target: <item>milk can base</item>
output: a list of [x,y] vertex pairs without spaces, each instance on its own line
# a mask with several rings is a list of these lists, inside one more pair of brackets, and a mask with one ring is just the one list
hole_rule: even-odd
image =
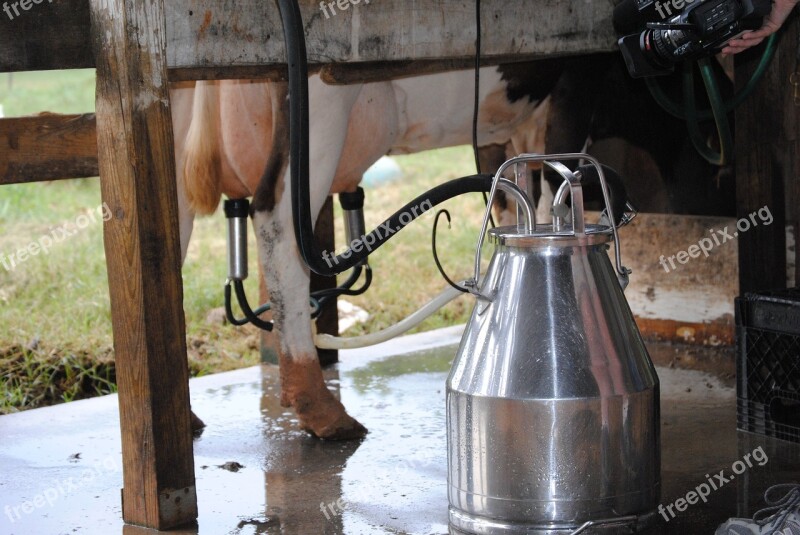
[[562,523],[532,524],[508,523],[503,521],[474,516],[450,507],[449,511],[450,535],[569,535],[577,532],[582,535],[601,534],[606,535],[635,533],[652,525],[656,520],[656,510],[634,515],[604,520],[602,525],[589,525],[578,531],[582,527],[581,523],[571,524]]

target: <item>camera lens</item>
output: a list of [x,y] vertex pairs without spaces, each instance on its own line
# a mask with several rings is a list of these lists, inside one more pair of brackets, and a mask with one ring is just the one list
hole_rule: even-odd
[[664,67],[668,67],[674,64],[679,59],[675,54],[676,50],[686,43],[689,39],[686,33],[680,30],[671,30],[649,29],[641,33],[640,47],[645,58],[654,65]]
[[666,31],[654,30],[653,33],[652,39],[654,46],[653,50],[658,57],[665,60],[671,56],[667,33]]
[[643,55],[646,60],[655,66],[662,67],[668,67],[673,64],[668,60],[671,56],[668,44],[664,42],[664,31],[656,30],[647,30],[641,33],[640,43],[640,47]]

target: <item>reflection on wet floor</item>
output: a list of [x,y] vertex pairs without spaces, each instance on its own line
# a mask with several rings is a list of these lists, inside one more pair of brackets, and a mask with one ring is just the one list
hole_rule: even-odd
[[[343,352],[341,364],[325,372],[329,387],[339,392],[349,411],[371,430],[361,443],[320,442],[299,431],[292,413],[279,406],[277,367],[263,366],[192,380],[192,407],[209,425],[195,447],[199,517],[197,525],[173,533],[230,534],[448,534],[447,517],[444,384],[459,333],[451,330],[405,338],[378,349]],[[0,464],[4,473],[0,481],[0,534],[114,533],[141,534],[155,532],[122,524],[119,502],[121,479],[116,396],[107,397],[0,417]],[[749,516],[762,505],[763,490],[775,483],[800,480],[800,445],[735,431],[735,395],[729,375],[659,366],[662,389],[662,504],[668,506],[723,470],[730,478],[733,464],[749,455],[754,464],[699,502],[677,512],[668,522],[661,518],[651,533],[681,534],[710,533],[728,516]],[[36,508],[36,495],[52,496],[54,488],[59,495]],[[448,346],[422,351],[413,349],[442,342]],[[652,347],[654,353],[675,352],[671,346]]]

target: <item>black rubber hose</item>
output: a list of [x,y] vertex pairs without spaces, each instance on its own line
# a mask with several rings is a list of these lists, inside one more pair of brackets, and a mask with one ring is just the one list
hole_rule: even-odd
[[302,17],[296,0],[277,0],[282,22],[287,59],[289,94],[289,118],[291,197],[294,229],[301,255],[312,271],[324,275],[334,275],[336,271],[324,268],[321,256],[314,243],[310,205],[309,182],[309,141],[308,136],[309,124],[308,70]]
[[234,290],[241,309],[250,323],[261,329],[269,331],[273,330],[273,323],[262,320],[254,313],[248,304],[244,287],[243,282],[238,280],[233,282]]
[[379,247],[395,233],[421,214],[417,209],[428,200],[432,207],[452,197],[466,193],[489,191],[492,177],[488,175],[475,175],[454,180],[436,187],[407,204],[376,229],[363,238],[362,242],[370,247],[358,251],[350,250],[336,257],[323,258],[323,252],[318,249],[314,241],[310,203],[309,164],[309,117],[308,72],[305,41],[301,14],[296,0],[277,0],[283,26],[288,67],[289,99],[291,197],[295,234],[301,255],[311,270],[320,275],[333,276],[354,266]]
[[[621,176],[612,168],[605,165],[601,165],[608,188],[611,205],[615,220],[615,225],[620,225],[624,217],[627,207],[628,200],[627,191]],[[577,171],[581,172],[581,184],[584,186],[596,186],[600,189],[600,184],[599,175],[596,168],[593,164],[587,164],[578,167]]]
[[[371,285],[373,279],[371,267],[367,264],[363,266],[359,265],[354,267],[352,273],[343,284],[335,288],[320,290],[311,293],[311,297],[317,300],[319,304],[319,312],[329,300],[343,295],[350,296],[356,296],[365,293]],[[354,289],[352,288],[360,277],[363,268],[365,275],[365,282],[358,288]]]
[[224,297],[226,316],[229,323],[236,326],[241,326],[245,325],[250,322],[247,318],[241,320],[236,318],[233,312],[232,307],[232,295],[231,284],[226,284],[224,288]]
[[466,193],[483,192],[490,192],[493,175],[473,175],[452,180],[428,190],[411,201],[397,211],[374,230],[359,239],[364,246],[357,251],[352,248],[337,256],[328,255],[324,260],[321,253],[313,259],[322,264],[321,269],[329,270],[333,273],[337,273],[353,267],[381,246],[396,233],[427,211],[447,200]]
[[[225,303],[226,317],[230,323],[237,326],[241,326],[250,323],[261,329],[269,331],[273,331],[273,324],[267,321],[261,320],[254,311],[250,307],[246,295],[242,281],[235,280],[225,285],[224,291],[225,295]],[[233,286],[240,307],[245,315],[245,319],[236,319],[232,311],[231,286]]]
[[437,228],[440,215],[446,215],[449,229],[451,225],[451,219],[449,211],[445,209],[442,209],[437,212],[434,219],[431,236],[431,246],[433,258],[436,266],[442,276],[451,287],[463,293],[469,293],[468,289],[457,284],[448,276],[440,262],[437,251],[436,242]]

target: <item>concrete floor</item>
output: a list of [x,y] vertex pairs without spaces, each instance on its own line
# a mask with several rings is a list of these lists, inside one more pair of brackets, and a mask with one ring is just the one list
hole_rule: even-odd
[[[197,525],[176,533],[227,534],[447,534],[447,517],[444,382],[460,333],[456,328],[408,337],[374,348],[342,352],[340,365],[325,374],[331,386],[340,390],[345,406],[372,431],[362,443],[324,443],[299,432],[292,414],[279,407],[277,369],[271,366],[255,367],[191,380],[192,407],[209,425],[194,446],[200,516]],[[122,524],[120,504],[121,464],[116,395],[0,417],[0,534],[142,534],[155,532]],[[730,475],[733,463],[760,447],[765,455],[762,467],[758,463],[709,496],[708,503],[693,504],[668,522],[661,520],[652,533],[709,534],[728,516],[749,516],[760,507],[762,493],[770,484],[800,480],[800,446],[735,431],[735,400],[730,359],[720,358],[720,351],[698,356],[698,350],[677,350],[670,346],[650,346],[662,384],[662,503],[666,506],[723,469]],[[699,368],[710,367],[713,372],[668,367],[668,363]]]

